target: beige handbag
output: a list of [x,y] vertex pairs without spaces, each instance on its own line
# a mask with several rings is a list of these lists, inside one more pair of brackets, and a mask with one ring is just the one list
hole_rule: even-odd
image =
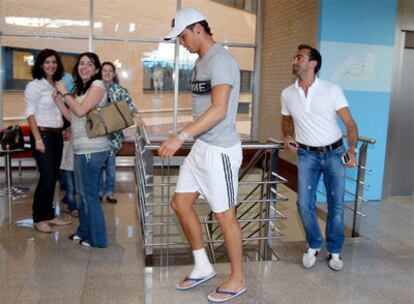
[[99,136],[103,136],[113,132],[121,130],[133,125],[134,121],[133,117],[129,109],[128,103],[124,100],[117,102],[109,102],[108,98],[108,104],[101,107],[97,107],[93,110],[88,113],[86,119],[86,133],[89,138],[94,138]]

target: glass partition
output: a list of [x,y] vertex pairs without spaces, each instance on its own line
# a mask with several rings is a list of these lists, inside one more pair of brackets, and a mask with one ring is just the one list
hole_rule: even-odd
[[222,4],[229,1],[194,0],[181,0],[182,7],[193,7],[201,11],[205,16],[212,30],[213,36],[216,41],[238,43],[246,43],[253,44],[255,43],[256,23],[256,14],[251,12],[236,8],[233,6]]
[[24,90],[27,83],[32,80],[31,73],[31,68],[34,62],[34,56],[44,48],[49,48],[54,49],[60,53],[62,57],[66,72],[71,73],[78,54],[87,50],[88,41],[83,39],[75,39],[57,38],[51,39],[35,37],[3,36],[1,40],[2,44],[1,50],[2,54],[3,77],[2,78],[3,125],[8,125],[16,123],[27,124],[24,115],[25,106],[24,101]]
[[60,35],[64,36],[69,35],[83,36],[88,37],[90,22],[89,13],[89,0],[66,1],[66,0],[41,1],[21,0],[17,1],[11,0],[2,0],[0,14],[0,27],[3,32],[17,34],[51,36]]
[[176,1],[166,0],[149,1],[143,0],[136,1],[114,0],[101,0],[99,1],[94,1],[94,35],[106,37],[127,37],[133,39],[161,39],[170,28],[170,21],[176,10]]
[[151,137],[164,137],[168,135],[168,131],[164,132],[162,125],[172,123],[173,103],[173,90],[172,67],[174,63],[174,45],[163,43],[148,43],[94,40],[94,50],[100,57],[102,61],[110,61],[115,64],[121,85],[128,89],[133,99],[138,110],[148,127],[149,133]]
[[[173,127],[175,46],[174,42],[165,42],[161,39],[170,29],[171,22],[176,10],[177,2],[170,0],[147,1],[143,0],[106,0],[94,1],[84,0],[69,2],[61,0],[36,2],[25,0],[20,1],[0,0],[0,31],[2,74],[3,125],[24,121],[24,108],[23,91],[25,86],[31,79],[31,66],[37,53],[46,47],[57,50],[62,56],[66,71],[70,72],[78,54],[91,49],[98,54],[102,61],[110,61],[115,64],[122,85],[129,90],[142,117],[148,126],[150,137],[159,139],[164,138],[172,131]],[[204,13],[211,26],[214,39],[226,46],[236,59],[241,69],[241,84],[240,103],[237,121],[238,130],[245,138],[250,136],[253,87],[256,17],[256,0],[235,1],[213,0],[181,0],[181,7],[193,6]],[[179,62],[178,109],[177,123],[179,128],[192,121],[190,82],[193,65],[197,57],[180,47],[178,58]]]

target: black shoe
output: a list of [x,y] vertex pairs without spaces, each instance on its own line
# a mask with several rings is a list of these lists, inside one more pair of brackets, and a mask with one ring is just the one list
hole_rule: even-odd
[[106,199],[109,203],[114,204],[118,203],[117,202],[117,199],[114,197],[109,196],[107,197],[106,198]]

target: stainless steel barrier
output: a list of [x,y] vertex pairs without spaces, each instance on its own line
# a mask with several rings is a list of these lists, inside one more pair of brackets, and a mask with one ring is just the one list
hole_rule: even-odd
[[352,233],[352,237],[359,237],[360,233],[360,222],[361,216],[365,216],[362,212],[362,202],[368,202],[363,196],[364,188],[368,188],[370,185],[365,182],[365,172],[372,172],[372,170],[367,168],[366,165],[368,149],[368,144],[375,144],[376,140],[364,137],[359,137],[358,140],[361,144],[359,148],[358,159],[358,165],[357,180],[348,177],[348,179],[356,183],[354,198],[354,211]]
[[[244,246],[249,248],[254,254],[255,259],[277,259],[276,253],[272,250],[273,240],[285,237],[277,227],[277,222],[287,219],[277,208],[277,201],[287,201],[287,198],[278,192],[277,186],[288,181],[278,174],[279,150],[283,148],[283,144],[270,138],[265,144],[242,143],[243,150],[252,150],[256,152],[247,165],[240,170],[239,177],[239,193],[246,193],[238,197],[237,216],[242,228]],[[135,142],[136,181],[137,185],[138,211],[145,251],[146,260],[154,254],[154,248],[185,248],[188,244],[181,234],[178,221],[170,206],[170,200],[175,188],[178,171],[177,156],[170,160],[162,160],[154,157],[153,151],[158,149],[159,145],[150,143],[144,123],[137,127]],[[205,229],[203,242],[207,244],[208,251],[212,261],[220,260],[224,255],[220,255],[224,242],[218,222],[214,220],[209,208],[205,208],[206,203],[205,199],[199,199],[195,205],[201,212],[200,222]],[[193,143],[184,143],[182,150],[190,150]]]

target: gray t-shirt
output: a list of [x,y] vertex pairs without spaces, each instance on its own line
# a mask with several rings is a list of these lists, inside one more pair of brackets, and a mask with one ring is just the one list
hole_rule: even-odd
[[228,103],[227,115],[224,119],[208,130],[196,137],[209,144],[225,148],[230,147],[240,142],[239,136],[236,127],[236,118],[239,98],[240,84],[240,70],[235,60],[229,52],[220,45],[216,42],[201,59],[197,59],[193,73],[191,88],[192,88],[192,108],[193,118],[196,119],[211,106],[211,89],[215,86],[225,84],[229,84],[232,88]]

